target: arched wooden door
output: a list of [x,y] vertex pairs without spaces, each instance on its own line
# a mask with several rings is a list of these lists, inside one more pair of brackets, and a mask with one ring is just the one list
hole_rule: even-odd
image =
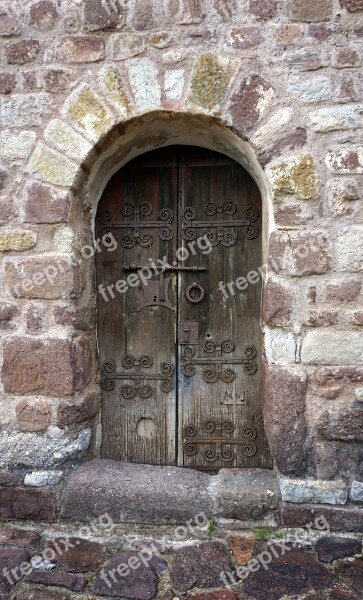
[[[103,457],[130,462],[182,466],[215,471],[227,467],[272,467],[271,459],[264,432],[261,404],[261,341],[260,314],[262,281],[258,269],[262,264],[261,200],[257,185],[242,167],[227,157],[202,149],[187,147],[169,147],[140,157],[122,168],[110,181],[99,204],[96,232],[99,238],[112,234],[108,244],[98,244],[101,251],[97,254],[98,336],[103,404]],[[254,284],[242,280],[255,270]]]

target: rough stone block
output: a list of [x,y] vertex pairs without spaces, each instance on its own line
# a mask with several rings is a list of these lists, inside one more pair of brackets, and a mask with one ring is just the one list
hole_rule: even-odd
[[345,279],[334,280],[330,281],[324,286],[323,293],[323,297],[325,301],[330,302],[352,302],[356,301],[359,297],[361,292],[362,286],[362,282],[357,279],[343,278]]
[[238,90],[231,98],[231,110],[234,126],[241,132],[247,131],[256,125],[261,118],[267,113],[276,100],[276,93],[270,84],[259,75],[256,74],[243,80]]
[[30,557],[28,552],[24,550],[0,550],[0,592],[2,599],[6,599],[10,597],[10,593],[18,580],[11,576],[11,570],[18,570],[20,565],[29,563]]
[[316,548],[318,555],[320,561],[326,563],[332,563],[333,561],[348,557],[357,554],[361,554],[362,550],[362,542],[357,539],[351,538],[344,538],[327,536],[321,538],[317,541]]
[[31,473],[26,473],[24,481],[24,485],[30,487],[44,487],[56,485],[61,480],[63,473],[60,471],[34,471]]
[[124,9],[121,3],[115,2],[113,3],[103,4],[98,0],[83,0],[83,12],[84,28],[88,31],[111,31],[117,29],[117,27],[123,25]]
[[233,555],[237,565],[241,566],[245,565],[252,559],[256,545],[256,540],[252,537],[244,537],[240,535],[234,534],[228,535],[227,542],[229,547]]
[[46,320],[46,316],[45,307],[38,305],[33,304],[28,306],[27,307],[24,315],[25,317],[25,324],[27,332],[31,334],[41,333],[44,328]]
[[55,507],[54,502],[48,490],[27,490],[19,488],[10,488],[5,490],[0,490],[0,517],[7,520],[10,519],[29,520],[53,522],[55,518]]
[[274,18],[277,14],[278,4],[277,0],[249,0],[249,11],[254,15],[259,18],[264,19]]
[[0,100],[0,124],[5,128],[13,127],[20,128],[30,126],[38,126],[42,124],[44,118],[49,111],[52,103],[48,94],[42,93],[35,93],[33,94],[14,94],[9,98],[4,98]]
[[66,326],[70,326],[80,331],[87,331],[95,327],[95,310],[88,307],[84,307],[73,310],[67,306],[55,306],[53,312],[56,323]]
[[15,74],[5,72],[1,72],[3,73],[0,73],[0,94],[5,94],[3,95],[11,94],[11,93],[15,88],[17,84],[17,78]]
[[281,477],[279,480],[281,494],[283,502],[300,503],[342,505],[346,504],[348,496],[346,488],[346,484],[342,481],[329,481],[289,479]]
[[111,66],[106,69],[100,76],[100,83],[104,90],[106,95],[114,104],[123,118],[127,118],[131,112],[131,106],[129,97],[126,93],[122,76],[120,71],[117,67]]
[[237,7],[237,0],[214,0],[213,6],[218,15],[224,19],[224,20],[228,20],[236,15]]
[[110,55],[114,61],[119,61],[124,60],[144,54],[146,51],[147,35],[143,33],[126,32],[124,33],[116,34],[111,36],[109,41]]
[[[322,564],[301,550],[294,548],[290,548],[288,552],[279,552],[277,559],[275,555],[267,568],[260,568],[260,565],[250,573],[244,588],[248,595],[261,600],[277,600],[284,597],[301,597],[313,589],[314,591],[318,592],[332,586],[334,582],[334,577]],[[271,558],[274,553],[269,551]]]
[[58,59],[63,62],[70,63],[88,63],[97,62],[103,59],[105,54],[104,44],[101,38],[97,36],[71,36],[64,38],[59,42],[57,51]]
[[247,469],[235,470],[221,469],[216,480],[216,496],[219,504],[218,515],[226,519],[234,519],[245,522],[260,520],[274,512],[278,505],[279,491],[276,477],[274,473],[268,470],[260,469]]
[[349,442],[363,443],[363,406],[359,405],[339,411],[332,409],[324,413],[321,417],[318,428],[319,435],[330,441]]
[[356,331],[326,330],[318,330],[314,331],[309,331],[305,337],[302,344],[301,357],[302,362],[306,364],[337,365],[353,365],[362,363],[363,341],[361,334]]
[[92,144],[66,124],[58,119],[53,119],[48,125],[45,130],[44,136],[47,141],[57,146],[63,153],[71,158],[75,159],[79,162],[83,162],[92,150]]
[[353,481],[351,487],[351,497],[354,502],[363,502],[363,482],[355,481]]
[[8,330],[12,330],[16,328],[16,324],[13,323],[13,319],[19,316],[20,312],[19,308],[14,304],[6,302],[0,302],[0,330],[4,331]]
[[340,2],[341,6],[347,9],[348,11],[353,13],[363,11],[363,0],[340,0]]
[[31,5],[30,10],[30,24],[35,27],[42,31],[51,30],[55,26],[58,16],[57,8],[54,3],[48,0],[42,0]]
[[0,157],[6,162],[13,163],[23,163],[29,156],[36,139],[36,133],[28,131],[23,131],[19,133],[14,133],[8,130],[4,130],[0,135]]
[[357,273],[363,271],[363,226],[359,225],[353,225],[348,228],[340,229],[339,233],[337,237],[335,246],[337,270],[343,271],[347,271],[351,273]]
[[336,49],[335,50],[332,57],[332,61],[333,67],[339,69],[359,67],[361,64],[361,55],[354,48],[344,47]]
[[293,297],[287,284],[283,281],[274,281],[270,278],[266,285],[265,289],[263,309],[263,318],[265,323],[271,326],[278,327],[284,327],[291,324],[291,315],[293,308]]
[[187,101],[190,106],[199,107],[212,112],[219,108],[226,96],[231,82],[231,66],[229,58],[223,58],[211,53],[200,55],[195,64],[191,78],[190,88]]
[[282,365],[295,364],[297,349],[296,340],[294,334],[290,331],[279,329],[266,328],[265,333],[265,349],[267,360],[273,364],[280,364]]
[[303,48],[295,52],[289,52],[285,53],[282,57],[282,62],[295,71],[314,71],[320,69],[324,66],[326,66],[326,61],[323,59],[320,51],[309,48]]
[[224,546],[219,542],[211,542],[201,545],[182,548],[178,550],[174,555],[170,571],[171,580],[174,588],[178,594],[184,594],[195,587],[200,588],[215,588],[221,586],[220,572],[231,572],[232,564],[230,559],[226,554]]
[[42,470],[55,469],[67,461],[79,461],[85,458],[88,451],[91,434],[91,430],[87,428],[79,432],[71,431],[67,432],[51,425],[43,434],[34,433],[14,432],[9,433],[5,432],[0,432],[0,466],[10,465],[12,469],[33,469]]
[[270,145],[272,140],[288,129],[292,122],[294,115],[294,109],[289,107],[280,109],[264,124],[256,130],[251,138],[254,144],[260,148]]
[[0,24],[0,36],[4,36],[8,37],[19,34],[20,29],[20,22],[19,18],[13,10],[11,10],[10,6],[2,6]]
[[307,80],[304,80],[299,76],[294,75],[288,78],[288,89],[293,96],[302,102],[311,103],[315,103],[330,100],[332,96],[332,82],[330,78],[321,75],[312,77]]
[[300,367],[284,367],[271,365],[265,367],[264,390],[264,414],[265,430],[270,449],[280,473],[287,475],[301,476],[305,471],[309,454],[308,431],[306,416],[307,372]]
[[63,223],[67,222],[69,210],[69,198],[68,194],[62,194],[50,187],[39,183],[32,183],[24,190],[23,210],[26,223]]
[[53,541],[48,541],[44,543],[45,548],[53,549],[56,556],[54,562],[58,563],[67,571],[73,573],[87,573],[98,570],[105,560],[106,550],[104,546],[97,542],[75,537],[69,537],[70,546],[61,554],[56,550],[64,544],[62,538],[57,538]]
[[276,199],[282,196],[291,195],[295,195],[298,199],[307,200],[314,198],[318,195],[318,182],[316,172],[315,159],[310,155],[302,155],[290,159],[281,163],[276,164],[268,168],[268,175],[270,179]]
[[363,532],[363,511],[358,509],[335,507],[326,507],[319,505],[288,505],[284,504],[281,509],[282,524],[287,527],[306,527],[310,523],[322,523],[323,518],[328,523],[331,530],[336,531]]
[[16,337],[18,338],[8,338],[3,341],[3,353],[2,380],[6,394],[23,394],[36,393],[41,395],[58,396],[65,396],[72,395],[76,392],[80,365],[77,366],[76,345],[66,340],[52,338],[39,340],[38,339]]
[[101,408],[101,399],[99,393],[90,393],[82,400],[73,404],[60,404],[57,411],[57,427],[62,428],[69,427],[84,423],[94,418],[99,412]]
[[148,111],[154,109],[160,108],[161,102],[161,89],[158,80],[158,71],[155,65],[147,58],[145,58],[132,60],[129,65],[129,75],[131,84],[134,94],[136,104],[141,111]]
[[36,245],[37,241],[37,236],[34,232],[28,231],[20,231],[14,230],[12,231],[6,231],[0,232],[0,252],[22,252],[27,251],[31,249]]
[[20,430],[24,432],[35,432],[42,431],[50,425],[51,417],[51,411],[49,405],[44,400],[32,401],[22,400],[16,407],[17,424]]
[[[34,584],[38,584],[46,586],[59,587],[68,589],[74,592],[82,592],[85,588],[87,584],[86,580],[83,577],[62,572],[54,572],[34,571],[25,578],[26,582]],[[50,594],[53,593],[47,590],[46,593],[46,600],[52,600]]]
[[325,161],[329,170],[337,174],[363,174],[363,149],[359,148],[337,148],[328,151]]
[[207,474],[173,467],[161,467],[118,462],[107,460],[95,460],[79,467],[71,476],[64,494],[62,504],[62,516],[88,522],[91,518],[108,513],[115,522],[151,523],[183,523],[201,513],[209,517],[213,514],[212,501],[208,489],[210,478]]
[[13,546],[21,546],[26,548],[30,548],[37,547],[39,543],[41,538],[39,534],[35,531],[25,529],[21,529],[13,527],[9,527],[1,530],[0,536],[0,540],[2,544],[7,544]]
[[67,255],[55,255],[53,256],[18,259],[4,264],[4,276],[3,280],[6,287],[9,292],[15,298],[42,299],[75,298],[79,296],[82,290],[82,285],[80,269],[74,257]]
[[273,233],[270,239],[270,268],[276,273],[287,275],[294,277],[299,277],[316,274],[324,274],[329,270],[330,262],[330,258],[328,254],[328,241],[326,233],[313,231],[309,232],[288,232],[278,231]]
[[[122,576],[117,576],[112,579],[107,577],[99,577],[96,582],[92,587],[92,591],[99,595],[104,596],[138,598],[144,600],[151,598],[155,598],[157,592],[159,579],[160,574],[166,569],[166,563],[161,559],[157,557],[150,557],[150,561],[147,565],[140,561],[140,556],[135,552],[125,551],[121,550],[108,562],[105,568],[106,573],[115,572],[122,573]],[[126,566],[129,564],[133,564],[137,565],[137,569],[132,570]]]
[[108,132],[114,120],[111,114],[102,102],[93,92],[89,86],[81,86],[69,99],[66,106],[65,113],[66,120],[68,120],[85,133],[92,141],[97,141]]
[[238,49],[246,49],[254,47],[260,45],[265,39],[263,35],[263,29],[259,27],[242,27],[233,29],[227,39],[227,43],[230,47]]
[[29,173],[36,178],[48,183],[65,187],[70,187],[73,185],[79,169],[78,165],[69,161],[61,154],[53,150],[44,144],[39,142],[30,160],[29,167]]
[[176,70],[165,71],[165,93],[168,100],[182,100],[185,84],[185,69],[174,69]]
[[355,129],[363,126],[363,105],[357,105],[349,106],[347,105],[342,107],[327,108],[323,108],[309,114],[309,127],[316,132],[324,132]]
[[318,3],[313,0],[289,0],[289,14],[293,20],[307,22],[320,22],[329,20],[332,12],[332,0],[320,0]]
[[[258,158],[260,164],[264,167],[274,159],[282,154],[295,150],[304,146],[307,141],[307,131],[302,128],[297,128],[294,132],[285,134],[266,150],[259,153]],[[301,210],[301,207],[297,206],[296,205],[295,210]]]
[[14,42],[10,42],[5,45],[5,55],[6,59],[9,64],[17,64],[22,65],[34,61],[36,57],[39,52],[40,46],[37,40],[24,40]]

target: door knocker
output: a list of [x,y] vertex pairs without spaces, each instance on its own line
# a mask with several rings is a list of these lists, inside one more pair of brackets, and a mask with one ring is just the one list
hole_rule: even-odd
[[198,303],[200,302],[204,299],[205,295],[205,291],[202,285],[199,284],[195,282],[192,284],[187,288],[185,293],[187,298],[189,302],[194,303]]

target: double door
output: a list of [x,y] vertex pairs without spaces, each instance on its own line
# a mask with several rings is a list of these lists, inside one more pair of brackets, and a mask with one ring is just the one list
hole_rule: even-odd
[[258,268],[262,265],[261,198],[257,186],[245,170],[229,158],[206,150],[187,147],[171,147],[144,155],[125,166],[109,182],[98,207],[96,235],[100,238],[113,234],[108,248],[101,244],[97,253],[98,333],[102,397],[102,457],[121,461],[165,465],[175,465],[212,471],[230,467],[271,467],[271,460],[264,432],[261,404],[261,338],[260,315],[262,278]]

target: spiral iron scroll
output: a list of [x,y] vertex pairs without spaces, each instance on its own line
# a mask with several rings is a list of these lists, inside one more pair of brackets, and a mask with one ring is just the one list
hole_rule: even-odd
[[116,385],[116,381],[129,380],[133,381],[133,385],[129,384],[123,385],[121,389],[121,394],[125,399],[130,400],[138,396],[143,399],[149,398],[155,394],[153,387],[146,380],[160,380],[160,388],[162,392],[167,393],[171,392],[174,388],[174,382],[173,378],[175,370],[171,363],[164,362],[160,366],[160,373],[155,374],[151,373],[143,373],[140,369],[150,369],[153,365],[153,360],[151,356],[144,355],[137,359],[132,355],[126,355],[122,361],[122,368],[133,372],[118,372],[115,360],[109,360],[103,363],[101,371],[101,387],[108,392],[115,390]]

